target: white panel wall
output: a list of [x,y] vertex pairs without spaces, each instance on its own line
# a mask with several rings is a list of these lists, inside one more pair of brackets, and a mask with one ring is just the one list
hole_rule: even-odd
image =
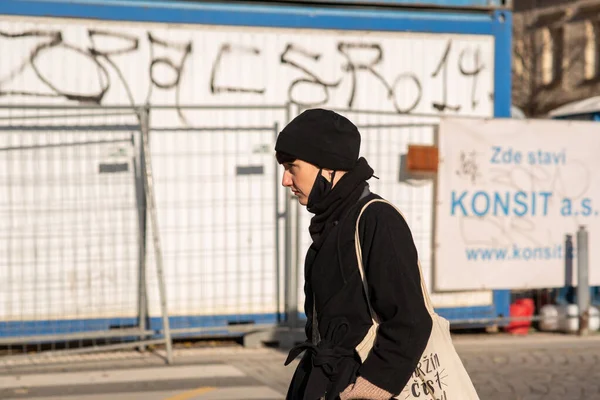
[[[3,19],[0,23],[0,104],[75,104],[83,102],[128,106],[133,104],[168,105],[173,109],[152,112],[151,127],[173,130],[153,133],[152,147],[161,234],[163,240],[170,310],[174,314],[243,314],[275,311],[274,237],[268,230],[273,223],[275,168],[272,162],[273,137],[271,132],[247,134],[232,128],[282,125],[289,119],[284,110],[250,110],[247,106],[296,104],[300,106],[351,109],[346,114],[363,128],[363,151],[381,179],[373,184],[373,189],[405,210],[416,239],[428,280],[431,276],[432,188],[430,183],[411,184],[398,181],[399,159],[409,143],[433,143],[433,128],[408,126],[417,123],[435,124],[440,114],[479,116],[493,115],[494,40],[489,36],[279,29],[110,23],[51,19]],[[490,292],[436,296],[436,306],[490,304]],[[236,166],[263,165],[263,175],[236,176]],[[24,293],[31,275],[22,270],[23,280],[0,280],[0,285],[11,285]],[[240,105],[239,111],[188,109],[189,105]],[[150,273],[149,284],[152,312],[157,312],[155,277]],[[177,132],[177,128],[232,127],[227,131]],[[66,296],[62,289],[43,289],[47,298]],[[109,286],[109,276],[95,274],[99,286]],[[57,116],[44,123],[64,123],[68,120]],[[309,216],[304,213],[301,229],[305,233]],[[394,125],[387,128],[368,127],[374,124]],[[103,123],[114,123],[113,117],[105,116]],[[0,110],[5,118],[16,112]],[[0,166],[8,162],[2,152]],[[13,296],[13,301],[30,301]],[[112,309],[109,303],[98,306]],[[88,122],[83,116],[77,122]]]

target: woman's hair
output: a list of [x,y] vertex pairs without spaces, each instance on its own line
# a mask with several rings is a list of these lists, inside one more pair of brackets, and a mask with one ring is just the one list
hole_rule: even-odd
[[276,153],[276,157],[277,161],[279,164],[290,163],[294,162],[297,158],[286,153],[284,153],[279,151],[277,152]]

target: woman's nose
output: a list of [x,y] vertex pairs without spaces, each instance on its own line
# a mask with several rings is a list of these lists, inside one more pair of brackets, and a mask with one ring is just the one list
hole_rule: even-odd
[[291,175],[288,171],[284,171],[282,181],[282,185],[285,187],[290,187],[292,186],[292,182]]

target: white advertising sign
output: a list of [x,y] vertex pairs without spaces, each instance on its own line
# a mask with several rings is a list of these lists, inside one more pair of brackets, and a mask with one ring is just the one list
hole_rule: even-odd
[[[600,179],[594,175],[600,170],[600,124],[593,122],[576,122],[545,120],[491,120],[456,118],[442,119],[439,132],[440,146],[440,165],[436,206],[435,287],[439,290],[490,289],[515,289],[560,287],[572,278],[574,284],[577,276],[565,276],[566,234],[573,235],[574,247],[577,231],[582,224],[589,232],[590,281],[592,285],[600,285],[599,250],[596,245],[600,232]],[[573,262],[576,271],[576,258]]]

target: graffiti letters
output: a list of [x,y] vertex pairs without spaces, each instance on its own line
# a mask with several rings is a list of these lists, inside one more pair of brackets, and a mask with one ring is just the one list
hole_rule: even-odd
[[[314,47],[311,41],[296,40],[283,42],[279,50],[270,43],[264,49],[259,40],[250,44],[228,40],[194,49],[194,35],[174,40],[164,32],[135,31],[128,33],[104,29],[88,29],[84,26],[76,33],[69,29],[24,29],[13,34],[0,27],[0,41],[16,43],[17,48],[28,49],[23,55],[0,62],[0,97],[44,97],[84,103],[103,104],[114,98],[112,104],[119,103],[125,96],[131,105],[144,103],[150,105],[168,95],[170,99],[161,105],[174,105],[181,121],[188,124],[181,105],[187,93],[232,101],[240,94],[253,101],[287,102],[306,107],[326,105],[356,109],[374,104],[402,114],[418,112],[431,114],[477,110],[488,87],[481,88],[481,73],[485,68],[481,45],[446,40],[441,48],[438,40],[433,54],[422,57],[413,65],[409,54],[406,63],[383,41],[350,39],[337,42],[323,42]],[[461,85],[470,85],[470,100],[464,101],[463,91],[455,90],[457,77],[462,79]],[[81,31],[88,34],[86,40],[81,41]],[[189,103],[198,102],[195,96]],[[64,60],[64,69],[58,62]]]
[[447,109],[454,111],[459,111],[461,107],[459,106],[451,106],[447,104],[448,98],[448,57],[452,47],[452,42],[450,39],[447,44],[446,48],[440,61],[436,69],[432,74],[431,77],[437,77],[443,69],[442,86],[443,94],[443,98],[442,102],[435,102],[431,105],[439,111],[443,111]]
[[[290,102],[304,106],[317,106],[325,104],[329,101],[330,95],[329,89],[337,87],[340,83],[341,79],[334,83],[328,83],[319,78],[316,73],[309,71],[311,70],[299,61],[294,61],[293,56],[298,55],[305,59],[310,59],[313,61],[319,61],[321,55],[316,53],[312,53],[293,44],[288,44],[280,58],[281,64],[287,64],[303,72],[305,77],[296,79],[292,81],[288,88],[288,98]],[[322,98],[318,98],[309,100],[302,101],[295,96],[294,90],[302,85],[311,86],[320,88],[322,92]]]
[[[478,78],[479,74],[483,71],[485,67],[482,63],[481,58],[481,50],[478,48],[474,50],[470,48],[465,48],[460,53],[458,65],[460,73],[466,76],[472,77],[471,105],[474,110],[478,106],[477,93],[477,88]],[[464,66],[465,60],[468,55],[472,55],[473,63],[472,69],[469,69]]]
[[[113,71],[125,89],[130,103],[134,104],[134,94],[126,77],[116,62],[116,57],[139,52],[140,40],[137,36],[108,31],[88,29],[89,47],[78,47],[65,42],[61,31],[29,31],[13,34],[0,31],[0,38],[15,40],[35,38],[39,39],[27,57],[0,79],[0,96],[17,96],[62,98],[81,103],[101,104],[111,86],[111,76],[109,69]],[[165,90],[175,90],[175,105],[183,122],[185,119],[179,108],[181,82],[186,61],[192,50],[192,43],[173,43],[158,38],[149,32],[147,36],[149,45],[150,59],[148,67],[150,79],[145,101],[150,101],[154,87]],[[77,57],[78,72],[84,72],[92,75],[84,77],[97,82],[98,89],[88,93],[81,89],[77,92],[61,88],[61,86],[88,87],[71,82],[66,74],[60,79],[44,70],[45,62],[60,57],[59,50],[70,52]],[[20,89],[4,89],[29,67],[32,69],[39,81],[51,91],[47,92]],[[166,54],[157,55],[159,50],[177,52],[180,57],[172,58]],[[110,46],[116,41],[121,42],[116,46]],[[73,68],[73,65],[65,65],[65,68]],[[92,68],[86,68],[91,62]],[[42,56],[46,56],[45,60],[41,60]]]
[[[117,75],[127,94],[129,100],[131,104],[134,104],[134,99],[133,94],[125,77],[112,57],[132,53],[137,51],[139,47],[139,39],[133,36],[129,35],[97,30],[88,30],[88,36],[91,44],[90,51],[91,55],[98,58],[101,58],[110,65]],[[99,47],[100,46],[98,42],[103,42],[107,39],[116,39],[125,42],[125,46],[121,48],[111,49]]]
[[[422,93],[422,87],[420,82],[414,74],[410,73],[404,73],[397,76],[391,84],[374,68],[383,60],[383,52],[381,46],[377,44],[345,43],[340,43],[337,48],[347,61],[343,68],[351,74],[352,78],[352,88],[347,107],[352,108],[356,94],[357,76],[357,71],[366,71],[376,78],[386,89],[388,98],[392,101],[397,112],[402,113],[408,113],[414,110],[420,102]],[[416,94],[413,101],[407,106],[403,107],[398,103],[395,93],[400,83],[405,81],[412,82],[416,87]],[[371,53],[372,57],[368,62],[361,62],[352,56],[352,52],[358,52],[366,50]]]
[[[82,49],[64,42],[62,35],[60,31],[28,31],[16,34],[12,34],[0,31],[0,37],[11,39],[39,38],[40,40],[31,51],[27,59],[23,60],[0,81],[0,96],[7,96],[14,95],[40,97],[62,97],[66,99],[81,102],[90,102],[99,104],[110,87],[109,81],[110,77],[106,69],[97,59],[93,54],[86,49]],[[54,82],[44,71],[44,63],[40,61],[40,57],[45,54],[57,50],[65,50],[73,53],[85,60],[82,65],[87,61],[91,61],[96,72],[99,85],[98,91],[93,93],[74,92],[59,88],[58,82]],[[3,90],[4,85],[22,73],[28,65],[31,67],[37,77],[52,92],[48,93],[18,89]]]
[[[264,94],[266,88],[236,86],[227,82],[227,77],[220,77],[220,72],[223,65],[231,61],[232,58],[237,68],[239,76],[250,69],[243,64],[235,63],[235,53],[243,55],[250,55],[257,58],[261,53],[260,49],[253,47],[237,45],[226,43],[221,46],[213,64],[210,82],[210,89],[212,94],[225,93],[223,92],[236,93],[243,93]],[[222,79],[223,83],[220,82]]]
[[[175,103],[179,117],[185,125],[189,125],[180,107],[181,81],[186,61],[192,52],[192,42],[178,43],[159,39],[149,32],[147,35],[150,46],[150,63],[149,67],[150,81],[146,102],[151,104],[152,91],[154,87],[165,90],[175,90]],[[155,54],[159,51],[170,50],[180,54],[179,60],[175,61],[166,54],[159,55]],[[172,78],[169,80],[164,77],[169,75],[168,71],[172,72]]]

